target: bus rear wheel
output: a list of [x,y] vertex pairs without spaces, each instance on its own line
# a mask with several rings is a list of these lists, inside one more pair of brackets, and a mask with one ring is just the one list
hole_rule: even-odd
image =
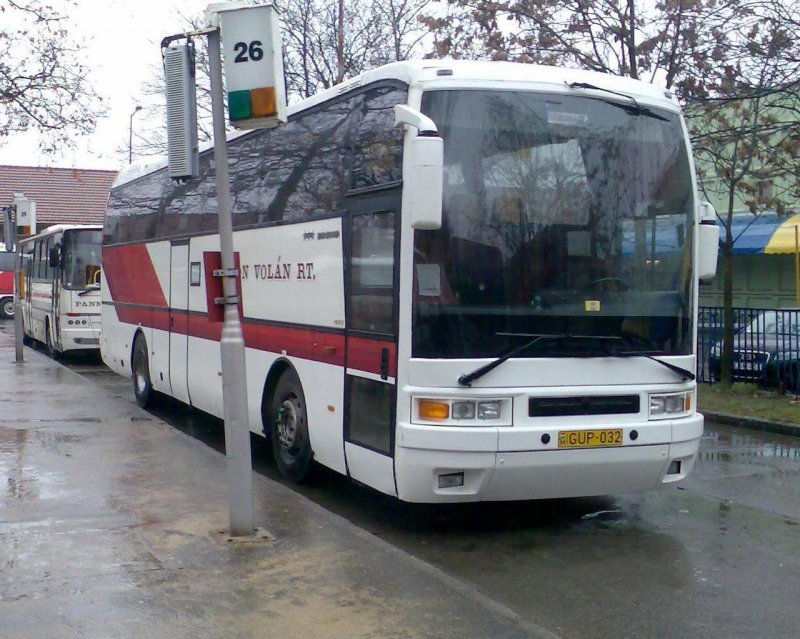
[[61,357],[62,353],[55,345],[52,334],[51,327],[49,321],[47,321],[45,329],[45,335],[47,352],[52,359],[57,360]]
[[149,369],[149,360],[146,340],[143,335],[139,334],[135,340],[132,361],[132,373],[135,398],[138,405],[143,408],[147,408],[153,405],[155,393],[152,386]]
[[7,319],[13,318],[14,314],[14,302],[13,298],[4,298],[0,304],[0,317]]
[[305,398],[299,378],[293,370],[286,370],[281,376],[277,384],[270,412],[270,435],[274,457],[279,471],[284,478],[299,483],[310,479],[313,456],[309,438]]

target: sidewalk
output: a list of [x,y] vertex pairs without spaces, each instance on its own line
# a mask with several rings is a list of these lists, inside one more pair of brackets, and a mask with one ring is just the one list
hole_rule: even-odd
[[698,410],[705,416],[706,420],[739,427],[744,428],[777,434],[800,437],[800,426],[792,423],[773,421],[755,417],[743,416],[705,410],[702,407]]
[[14,365],[14,349],[8,335],[0,335],[0,490],[0,635],[3,639],[218,638],[373,637],[458,638],[554,636],[518,621],[512,612],[463,583],[375,538],[281,485],[254,474],[256,524],[266,526],[275,540],[245,543],[228,541],[221,532],[228,526],[225,457],[140,410],[131,400],[116,398],[38,352],[25,348],[25,365]]

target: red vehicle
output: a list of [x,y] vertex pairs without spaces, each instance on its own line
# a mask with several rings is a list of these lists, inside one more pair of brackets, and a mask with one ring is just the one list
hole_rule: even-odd
[[4,271],[0,270],[0,318],[11,318],[14,314],[14,271]]

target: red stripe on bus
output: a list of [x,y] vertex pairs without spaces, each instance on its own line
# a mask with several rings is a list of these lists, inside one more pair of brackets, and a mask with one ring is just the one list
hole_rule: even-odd
[[396,377],[397,371],[397,352],[396,343],[388,341],[371,339],[362,337],[350,337],[348,341],[347,354],[347,364],[348,368],[377,374],[381,373],[382,350],[389,349],[387,373],[389,377]]
[[123,246],[103,247],[103,268],[112,299],[116,302],[130,303],[161,307],[167,307],[167,301],[163,292],[147,248],[145,244],[132,244]]
[[[241,325],[247,348],[276,353],[284,353],[289,356],[341,366],[345,366],[345,333],[321,331],[312,328],[275,325],[245,319]],[[209,320],[206,314],[161,308],[115,305],[119,320],[125,323],[144,326],[175,333],[215,341],[220,341],[223,324]],[[397,368],[397,350],[395,342],[361,337],[350,337],[348,341],[347,360],[348,368],[380,375],[382,349],[389,349],[388,377],[395,377]]]
[[115,307],[119,321],[125,323],[135,325],[139,325],[165,331],[169,331],[169,312],[167,308],[127,306],[123,305],[115,304]]
[[276,353],[285,353],[290,356],[342,366],[344,365],[345,354],[344,345],[345,337],[343,333],[330,333],[317,331],[312,328],[299,328],[251,322],[244,321],[243,328],[246,346]]

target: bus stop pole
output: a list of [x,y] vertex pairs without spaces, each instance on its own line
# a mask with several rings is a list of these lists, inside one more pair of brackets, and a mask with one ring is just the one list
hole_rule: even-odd
[[17,249],[16,266],[14,276],[15,276],[14,297],[14,318],[15,340],[15,363],[24,363],[23,350],[23,329],[22,306],[20,294],[21,292],[21,284],[24,276],[22,270],[21,253],[18,247]]
[[237,284],[238,274],[235,269],[227,147],[219,29],[208,32],[208,50],[210,69],[215,167],[224,304],[224,320],[220,344],[222,365],[223,405],[230,515],[230,535],[235,536],[247,536],[254,534],[252,469],[246,381],[244,340],[238,312]]

